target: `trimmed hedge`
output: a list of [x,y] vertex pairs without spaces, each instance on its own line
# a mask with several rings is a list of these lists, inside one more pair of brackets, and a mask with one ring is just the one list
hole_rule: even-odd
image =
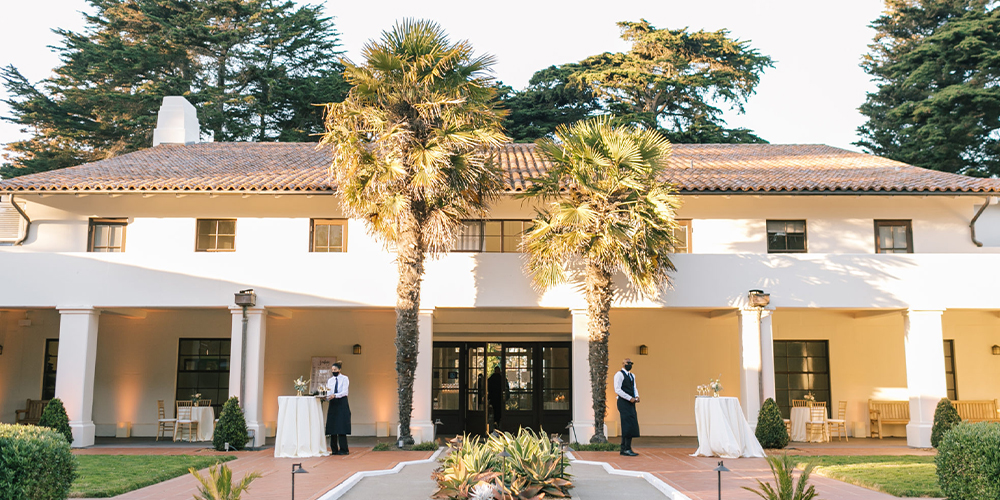
[[223,407],[213,434],[213,447],[219,451],[225,451],[225,443],[229,443],[230,450],[243,450],[247,443],[249,436],[244,414],[239,405],[239,401],[237,397],[233,396],[225,403]]
[[979,423],[960,423],[944,434],[939,446],[935,461],[939,483],[944,496],[951,500],[965,500],[996,499],[1000,498],[1000,423],[983,422]]
[[46,427],[20,425],[0,424],[0,500],[62,500],[67,498],[72,483],[76,476],[76,461],[70,450],[70,445],[60,433]]
[[790,438],[779,408],[774,399],[768,398],[762,406],[759,413],[758,422],[755,434],[761,446],[766,449],[780,449],[786,447]]
[[53,398],[46,406],[41,415],[38,425],[43,427],[47,427],[56,431],[65,437],[68,443],[72,444],[73,438],[67,413],[63,404],[59,398]]
[[940,442],[946,432],[961,422],[961,418],[955,408],[947,398],[943,398],[939,402],[936,408],[932,430],[931,439],[932,447],[938,448]]

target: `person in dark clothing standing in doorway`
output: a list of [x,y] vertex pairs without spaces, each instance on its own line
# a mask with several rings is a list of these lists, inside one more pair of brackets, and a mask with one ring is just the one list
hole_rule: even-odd
[[509,392],[509,384],[500,367],[498,365],[487,381],[489,404],[493,411],[494,427],[499,429],[503,412]]
[[640,436],[635,404],[639,403],[639,396],[635,381],[635,376],[631,372],[633,364],[630,358],[626,358],[623,362],[623,368],[614,375],[614,389],[617,396],[617,406],[620,414],[621,432],[621,441],[620,454],[626,456],[639,456],[631,448],[632,438]]
[[326,398],[330,401],[325,432],[330,436],[330,448],[333,455],[349,455],[347,437],[351,432],[351,413],[348,398],[349,380],[347,376],[341,374],[342,363],[336,361],[331,368],[332,377],[327,381],[326,386],[330,392]]

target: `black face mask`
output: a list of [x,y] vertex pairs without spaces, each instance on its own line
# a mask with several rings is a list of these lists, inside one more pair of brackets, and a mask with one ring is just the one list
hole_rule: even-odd
[[330,373],[332,373],[332,376],[336,376],[340,375],[340,371],[335,371]]
[[634,363],[626,363],[624,366],[626,370],[627,371],[631,371],[633,364]]

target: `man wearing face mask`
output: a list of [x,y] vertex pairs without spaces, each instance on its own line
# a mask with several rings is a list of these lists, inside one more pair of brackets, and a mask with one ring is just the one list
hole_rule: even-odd
[[325,433],[330,436],[330,448],[333,455],[349,455],[347,437],[351,432],[351,413],[348,398],[349,378],[341,373],[342,362],[335,362],[331,368],[331,376],[325,385],[329,391],[327,398],[330,402],[329,406]]
[[614,375],[614,389],[617,396],[617,406],[620,414],[621,432],[621,442],[620,455],[629,456],[639,456],[631,448],[632,438],[640,436],[635,405],[640,401],[635,381],[635,376],[631,372],[633,364],[630,358],[626,358],[623,362],[623,368]]

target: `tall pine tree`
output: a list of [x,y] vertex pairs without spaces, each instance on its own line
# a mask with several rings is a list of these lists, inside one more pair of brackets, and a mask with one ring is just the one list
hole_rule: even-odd
[[1000,69],[1000,10],[991,8],[987,0],[887,0],[885,13],[871,24],[877,34],[861,65],[878,84],[878,91],[869,94],[860,110],[868,121],[858,129],[861,139],[855,143],[872,153],[926,168],[977,176],[1000,176]]
[[87,28],[82,34],[56,29],[63,41],[57,49],[62,60],[53,77],[33,85],[11,65],[2,69],[0,76],[11,98],[5,100],[13,113],[3,119],[21,125],[32,137],[8,144],[0,176],[9,177],[50,170],[103,159],[150,146],[159,103],[165,95],[185,95],[199,110],[203,132],[218,141],[312,141],[323,130],[322,109],[312,104],[342,101],[348,87],[342,78],[337,35],[331,19],[322,15],[322,7],[277,0],[89,0],[94,13],[86,16]]

